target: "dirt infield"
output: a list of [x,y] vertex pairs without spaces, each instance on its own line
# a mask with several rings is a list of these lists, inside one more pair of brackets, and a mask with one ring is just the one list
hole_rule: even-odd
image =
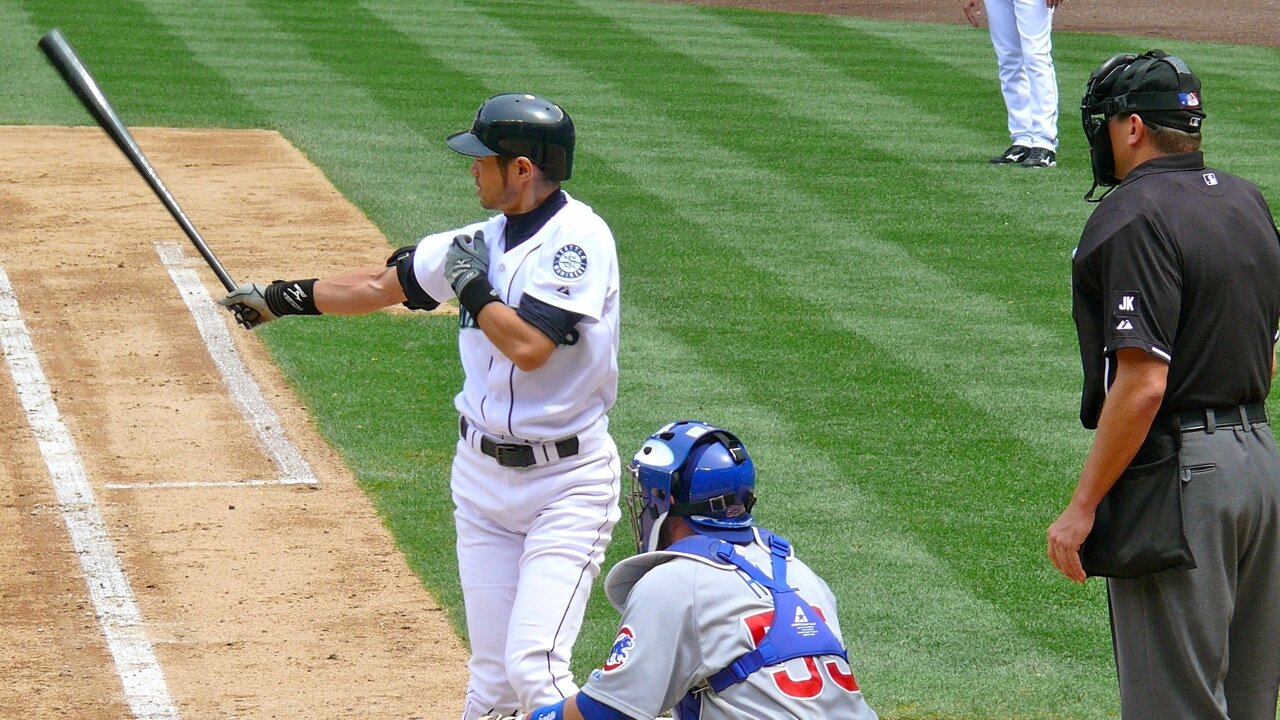
[[[1121,34],[1147,37],[1221,41],[1230,43],[1280,46],[1280,0],[1224,0],[1217,2],[1190,0],[1064,0],[1054,16],[1054,30]],[[958,24],[965,23],[959,0],[658,0],[691,4],[731,6],[796,12],[859,16],[872,18]]]
[[[451,628],[411,573],[365,497],[331,449],[324,443],[252,334],[235,330],[233,355],[242,359],[280,419],[286,441],[310,465],[316,484],[270,484],[282,475],[224,385],[209,348],[154,244],[174,242],[198,259],[158,201],[97,128],[0,128],[0,270],[7,274],[33,349],[100,510],[107,541],[128,579],[176,713],[193,718],[451,718],[459,713],[465,684],[464,651]],[[55,497],[47,464],[48,433],[36,440],[15,372],[0,374],[0,527],[0,647],[0,718],[127,718],[126,698],[69,537],[68,515],[85,509]],[[164,179],[229,268],[252,268],[263,278],[286,273],[278,260],[305,251],[321,272],[384,260],[388,246],[378,231],[301,155],[275,132],[140,130],[135,134]],[[222,290],[208,269],[190,262],[211,297]],[[266,485],[116,487],[173,483],[236,483],[251,478]]]

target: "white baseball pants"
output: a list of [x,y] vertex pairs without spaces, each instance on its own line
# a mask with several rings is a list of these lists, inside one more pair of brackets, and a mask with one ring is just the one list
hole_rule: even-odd
[[1000,83],[1008,114],[1008,128],[1013,144],[1057,150],[1058,90],[1052,56],[1051,34],[1053,10],[1047,7],[1044,0],[984,0],[990,34],[998,62]]
[[579,632],[593,581],[598,576],[612,529],[619,519],[620,459],[603,421],[597,429],[580,435],[581,453],[553,464],[520,469],[502,467],[461,440],[458,444],[452,480],[457,536],[457,553],[471,649],[469,685],[462,720],[473,720],[491,711],[529,710],[554,703],[578,691],[569,668],[572,648]]

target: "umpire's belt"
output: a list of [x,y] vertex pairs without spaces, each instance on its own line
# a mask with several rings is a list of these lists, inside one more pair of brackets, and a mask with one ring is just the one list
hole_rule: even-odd
[[1179,412],[1175,414],[1180,429],[1185,432],[1202,430],[1211,434],[1218,428],[1228,428],[1247,427],[1254,424],[1265,424],[1268,420],[1265,406],[1262,402],[1253,404],[1211,408]]
[[550,442],[534,444],[499,442],[485,435],[477,428],[471,427],[466,418],[460,416],[460,435],[464,442],[477,446],[468,435],[469,430],[474,431],[480,452],[496,460],[500,466],[520,468],[549,463],[578,454],[580,444],[577,436]]

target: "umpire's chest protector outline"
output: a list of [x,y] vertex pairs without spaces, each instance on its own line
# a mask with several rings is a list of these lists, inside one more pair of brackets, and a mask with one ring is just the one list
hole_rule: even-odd
[[419,242],[413,269],[421,286],[434,298],[451,298],[454,294],[442,275],[446,250],[454,235],[482,231],[490,250],[489,280],[505,304],[517,308],[524,294],[581,316],[576,343],[559,345],[542,368],[527,373],[518,369],[477,326],[460,327],[459,350],[465,378],[462,390],[454,399],[458,411],[491,436],[534,442],[553,440],[582,432],[600,420],[616,401],[620,281],[614,240],[608,226],[588,206],[570,197],[567,204],[534,235],[508,252],[502,251],[506,217],[501,215],[457,230],[429,235]]

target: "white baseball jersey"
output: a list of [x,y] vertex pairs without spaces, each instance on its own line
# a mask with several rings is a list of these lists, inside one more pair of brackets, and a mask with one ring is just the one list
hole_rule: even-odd
[[1013,144],[1053,150],[1057,148],[1058,89],[1052,55],[1051,29],[1054,10],[1046,5],[1045,0],[984,0],[990,34],[998,62],[1000,83],[1008,114],[1008,127]]
[[[706,679],[756,647],[773,622],[774,603],[770,592],[733,566],[690,555],[663,551],[640,554],[619,563],[606,578],[606,594],[622,611],[621,627],[607,663],[593,674],[582,690],[591,698],[639,720],[652,718],[673,707],[676,720],[781,720],[785,718],[836,720],[875,720],[877,716],[864,701],[847,662],[838,656],[799,657],[758,671],[719,694],[706,687]],[[836,636],[840,636],[835,600],[826,583],[793,555],[787,561],[787,582],[825,619]],[[768,576],[772,557],[757,535],[757,543],[735,546],[737,552]],[[680,704],[689,691],[696,691],[692,703]]]
[[[466,380],[454,403],[468,424],[467,438],[459,440],[451,477],[457,534],[457,554],[471,649],[469,685],[462,718],[472,720],[491,711],[506,712],[548,704],[577,691],[569,663],[593,579],[598,575],[613,525],[618,521],[620,462],[605,416],[616,399],[619,328],[619,272],[613,237],[606,223],[586,205],[565,195],[565,204],[524,241],[505,251],[506,215],[421,239],[414,253],[413,273],[422,290],[438,301],[455,296],[443,274],[448,248],[456,234],[482,231],[489,254],[488,278],[501,301],[515,309],[525,296],[581,317],[566,343],[558,345],[542,367],[523,372],[493,344],[465,310],[460,313],[459,349]],[[481,435],[500,442],[533,444],[537,465],[506,468],[479,448]],[[576,454],[560,458],[555,441],[576,436]]]
[[428,235],[419,242],[412,265],[418,283],[433,299],[444,300],[455,296],[443,273],[447,250],[456,234],[482,231],[490,253],[489,281],[507,306],[516,307],[525,293],[542,302],[583,316],[577,325],[578,337],[575,343],[558,346],[544,366],[529,374],[520,370],[475,326],[462,328],[459,343],[465,383],[454,404],[472,424],[497,439],[542,442],[575,435],[597,423],[616,401],[619,330],[619,273],[614,240],[607,224],[588,206],[567,196],[568,202],[536,234],[509,251],[503,252],[503,236],[507,218],[503,215],[453,231]]

